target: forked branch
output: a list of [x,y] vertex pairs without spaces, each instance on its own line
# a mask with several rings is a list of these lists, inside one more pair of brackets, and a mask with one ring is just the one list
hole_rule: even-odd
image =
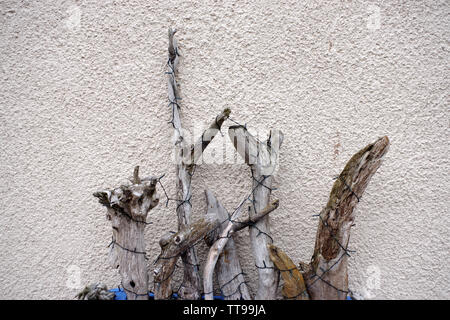
[[[193,145],[187,145],[183,132],[180,115],[180,110],[178,90],[176,80],[176,75],[179,58],[177,43],[176,39],[174,38],[175,30],[169,29],[168,64],[168,95],[172,113],[172,123],[174,130],[174,140],[176,168],[177,177],[176,182],[178,199],[177,204],[178,230],[184,229],[189,226],[191,217],[191,205],[192,187],[191,183],[195,165],[202,155],[205,149],[220,129],[223,123],[228,117],[231,111],[227,109],[217,116],[209,128],[202,135],[197,143]],[[201,279],[199,273],[199,264],[196,253],[195,248],[191,247],[181,254],[184,268],[184,277],[182,285],[179,290],[179,294],[182,299],[196,300],[200,298],[201,286]]]

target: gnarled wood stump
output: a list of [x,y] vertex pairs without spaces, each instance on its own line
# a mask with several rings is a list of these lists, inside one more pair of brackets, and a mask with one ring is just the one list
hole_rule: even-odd
[[146,220],[148,212],[158,204],[159,198],[156,189],[158,178],[151,177],[140,179],[138,173],[139,167],[136,167],[134,174],[133,183],[130,185],[124,185],[114,189],[96,192],[94,196],[98,198],[100,203],[107,208],[107,219],[111,221],[113,234],[112,241],[110,245],[110,260],[113,267],[118,268],[122,280],[121,284],[125,291],[129,300],[143,300],[148,299],[148,278],[147,265],[145,256],[144,229],[147,224]]

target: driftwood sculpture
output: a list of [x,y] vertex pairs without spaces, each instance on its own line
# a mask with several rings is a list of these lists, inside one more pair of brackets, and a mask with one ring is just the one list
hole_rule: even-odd
[[[203,292],[205,300],[211,300],[217,290],[226,299],[276,299],[280,298],[300,300],[346,299],[348,292],[348,266],[350,230],[355,219],[354,210],[370,180],[379,167],[389,147],[389,138],[383,137],[365,147],[352,157],[334,183],[327,204],[318,216],[319,220],[313,256],[310,263],[299,263],[298,268],[283,250],[275,245],[270,229],[269,214],[279,207],[279,200],[271,200],[273,177],[276,173],[283,136],[280,130],[271,130],[267,141],[260,141],[247,130],[246,126],[233,125],[228,128],[228,135],[237,152],[249,167],[252,180],[252,190],[249,196],[245,197],[231,214],[222,205],[211,190],[205,189],[207,209],[203,217],[192,221],[192,178],[196,166],[200,165],[203,152],[230,116],[231,111],[227,108],[217,115],[195,144],[189,144],[183,133],[176,76],[179,59],[175,30],[169,29],[168,66],[168,93],[174,136],[176,183],[176,199],[170,199],[164,189],[167,200],[175,200],[178,226],[177,232],[168,232],[159,239],[161,251],[153,266],[153,290],[155,299],[171,299],[174,292],[172,281],[180,257],[183,268],[183,280],[177,291],[179,299],[199,300]],[[113,267],[118,269],[122,279],[121,286],[126,291],[128,299],[147,299],[149,290],[144,235],[147,213],[158,204],[159,198],[156,191],[156,185],[161,180],[155,177],[139,178],[139,167],[136,167],[130,185],[93,193],[107,209],[107,218],[111,221],[113,232],[110,255]],[[249,226],[250,243],[258,277],[256,293],[253,298],[240,262],[233,234]],[[112,295],[104,285],[92,285],[86,287],[77,297],[81,299],[111,299]],[[201,268],[195,246],[203,240],[210,248],[203,267],[203,280],[200,275]],[[282,281],[282,297],[277,296],[280,277]],[[214,274],[217,278],[218,288],[214,288]],[[247,211],[248,217],[241,217]]]
[[336,300],[345,300],[348,294],[348,266],[347,262],[349,255],[348,246],[351,228],[354,222],[354,208],[359,201],[370,180],[380,166],[383,156],[387,153],[389,146],[389,139],[385,136],[370,144],[361,150],[352,157],[334,183],[327,205],[318,216],[319,223],[313,257],[310,264],[300,263],[301,276],[286,254],[274,246],[268,247],[271,252],[271,259],[282,273],[283,278],[285,282],[283,292],[284,298],[291,299]]

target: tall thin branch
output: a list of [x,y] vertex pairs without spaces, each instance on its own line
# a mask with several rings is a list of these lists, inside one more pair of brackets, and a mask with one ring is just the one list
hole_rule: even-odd
[[[175,30],[169,29],[168,66],[168,90],[169,102],[172,108],[172,122],[174,129],[175,153],[176,169],[177,177],[176,182],[178,199],[182,199],[177,202],[178,229],[180,230],[190,224],[191,210],[191,206],[190,199],[192,194],[191,187],[191,178],[193,171],[193,167],[186,167],[182,161],[186,143],[183,134],[183,130],[180,119],[178,90],[176,82],[176,75],[179,58],[176,38],[174,38]],[[182,299],[196,300],[200,298],[201,284],[201,279],[199,274],[198,261],[194,247],[187,249],[182,255],[184,270],[184,276],[182,285],[180,288],[179,294]]]
[[[195,165],[210,142],[220,129],[222,124],[228,117],[231,111],[226,109],[216,117],[212,125],[202,135],[199,142],[193,145],[188,145],[183,134],[183,129],[181,124],[180,109],[178,90],[176,80],[176,75],[179,58],[177,43],[176,39],[174,38],[175,30],[169,29],[168,63],[168,92],[169,102],[172,112],[172,123],[174,130],[176,173],[177,177],[176,182],[178,200],[177,205],[178,230],[181,230],[190,224],[191,216],[192,177]],[[191,247],[186,250],[181,256],[183,262],[184,270],[183,282],[178,293],[182,299],[196,300],[200,298],[201,286],[201,279],[199,273],[199,264],[195,248]]]

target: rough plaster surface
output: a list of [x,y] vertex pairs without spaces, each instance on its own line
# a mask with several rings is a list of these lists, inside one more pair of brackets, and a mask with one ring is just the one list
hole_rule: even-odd
[[[285,132],[274,197],[280,198],[280,208],[272,213],[274,242],[285,250],[295,262],[311,259],[317,222],[315,215],[325,204],[335,176],[354,153],[383,134],[390,137],[392,145],[381,168],[371,182],[358,206],[350,244],[356,251],[350,260],[350,290],[363,297],[385,299],[450,298],[449,235],[449,66],[450,7],[448,1],[290,1],[188,2],[138,0],[134,1],[0,1],[0,121],[0,206],[0,298],[48,299],[72,299],[77,291],[77,269],[80,273],[79,286],[99,280],[114,288],[119,282],[117,272],[109,267],[107,256],[111,233],[104,211],[91,194],[98,189],[115,186],[131,175],[134,165],[140,165],[143,174],[166,175],[163,181],[170,194],[174,196],[174,167],[170,160],[172,131],[170,126],[165,69],[168,25],[176,27],[182,55],[179,72],[183,125],[196,134],[225,107],[232,108],[232,117],[265,136],[272,126]],[[200,165],[193,180],[194,219],[205,213],[204,185],[208,185],[230,211],[251,190],[250,172],[243,163]],[[174,202],[166,208],[163,203],[150,212],[146,235],[150,265],[159,251],[157,241],[164,231],[176,229]],[[254,293],[256,274],[246,231],[237,236],[239,252]],[[225,129],[208,148],[210,156],[227,149],[226,158],[233,158],[232,147]],[[205,245],[200,244],[200,256],[205,256]]]

